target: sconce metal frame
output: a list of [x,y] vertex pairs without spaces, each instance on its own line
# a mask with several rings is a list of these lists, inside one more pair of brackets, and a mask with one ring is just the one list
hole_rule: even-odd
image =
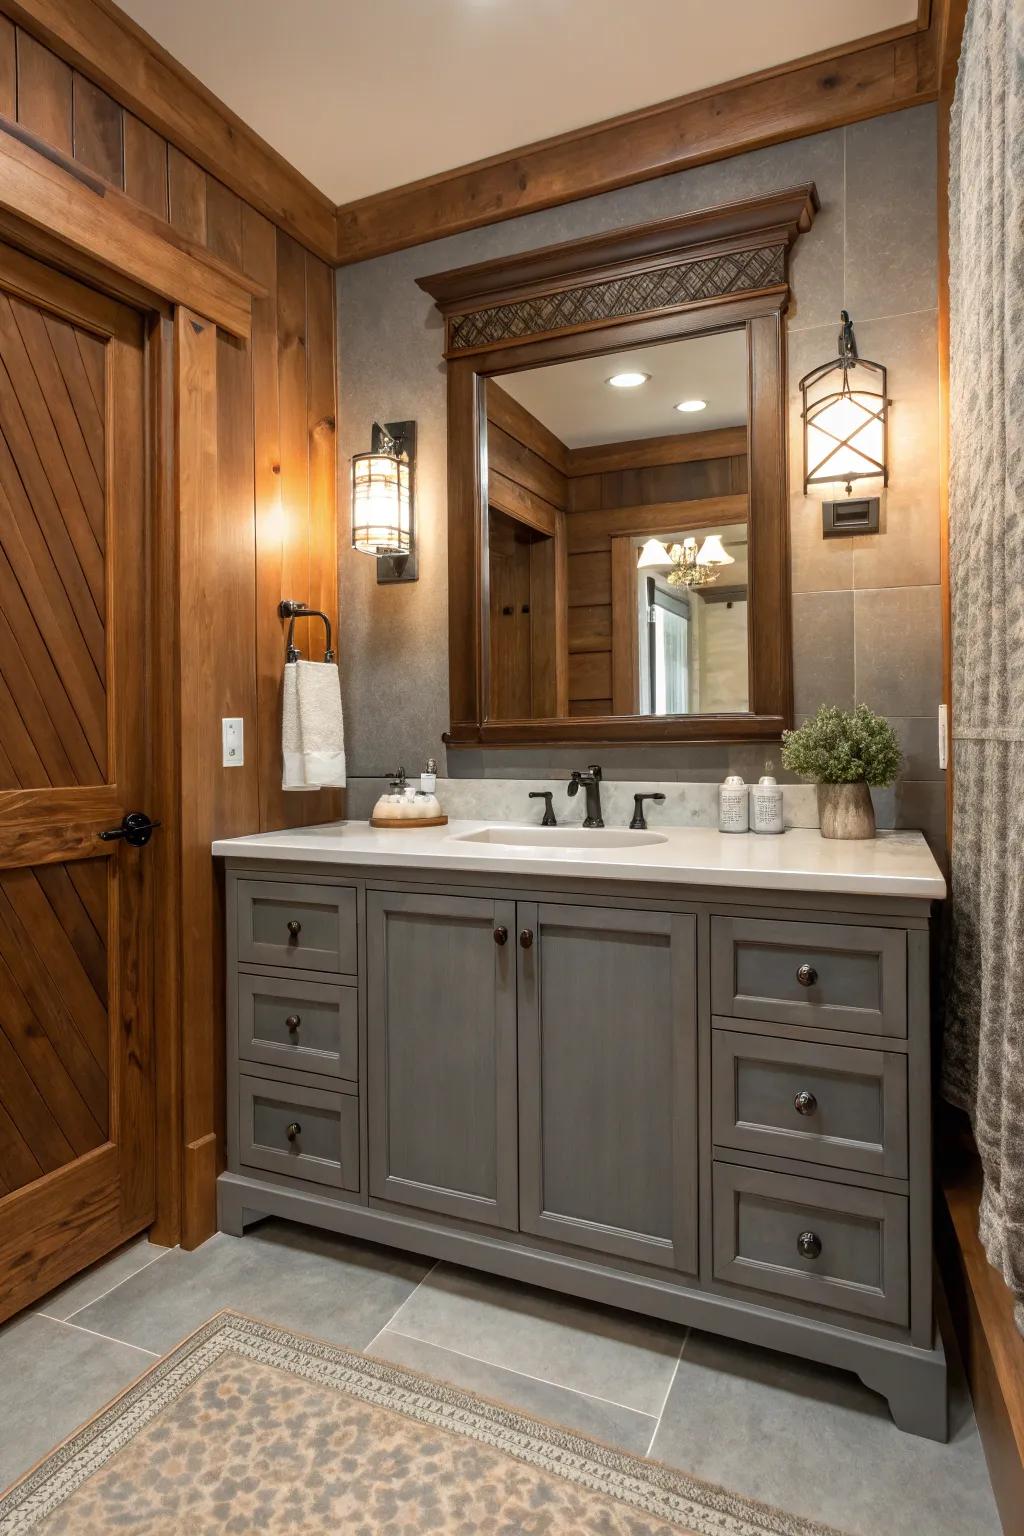
[[[851,495],[853,480],[881,478],[883,486],[888,486],[888,418],[887,369],[883,365],[859,357],[851,319],[847,311],[842,310],[838,344],[838,356],[810,371],[799,382],[802,400],[804,493],[808,494],[814,485],[845,484],[847,496]],[[850,371],[856,368],[865,371],[869,385],[873,377],[879,381],[879,388],[873,389],[858,381],[855,394],[877,402],[877,408],[869,411],[868,420],[880,421],[882,430],[882,460],[878,461],[852,440],[866,423],[861,423],[846,437],[839,437],[818,422],[818,416],[837,401],[853,395],[849,379]],[[814,473],[808,462],[808,429],[811,424],[832,441],[826,457],[813,469],[820,469],[839,448],[847,448],[872,464],[873,468],[847,474],[832,472]],[[808,391],[833,371],[841,372],[842,380],[838,388],[809,402]]]
[[376,558],[378,584],[391,584],[418,580],[418,555],[416,539],[415,498],[415,473],[417,426],[415,420],[373,424],[370,453],[387,454],[407,461],[409,466],[409,532],[410,548],[408,554],[381,555]]

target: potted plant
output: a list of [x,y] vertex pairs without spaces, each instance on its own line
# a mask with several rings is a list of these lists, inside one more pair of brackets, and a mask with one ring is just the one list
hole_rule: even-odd
[[845,839],[865,839],[875,837],[875,817],[869,787],[890,785],[898,774],[903,759],[894,730],[886,720],[861,703],[852,713],[826,704],[800,728],[783,733],[782,760],[787,769],[816,782],[821,836],[828,838]]

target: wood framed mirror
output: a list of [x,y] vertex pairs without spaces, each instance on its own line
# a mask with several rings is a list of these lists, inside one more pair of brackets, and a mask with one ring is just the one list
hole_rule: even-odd
[[785,340],[789,252],[818,209],[810,184],[753,200],[420,279],[445,317],[448,379],[450,746],[771,740],[792,723]]

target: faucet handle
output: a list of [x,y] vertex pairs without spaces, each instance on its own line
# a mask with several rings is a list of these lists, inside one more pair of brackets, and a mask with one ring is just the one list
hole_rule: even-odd
[[595,764],[591,764],[587,766],[589,774],[596,780],[601,780],[603,776],[601,765]]
[[541,825],[550,827],[558,825],[553,809],[553,791],[531,791],[528,798],[542,798],[546,803]]
[[665,795],[661,792],[651,792],[649,793],[634,793],[634,813],[630,823],[630,828],[634,830],[647,830],[647,824],[643,808],[643,802],[648,799],[658,803],[665,801]]

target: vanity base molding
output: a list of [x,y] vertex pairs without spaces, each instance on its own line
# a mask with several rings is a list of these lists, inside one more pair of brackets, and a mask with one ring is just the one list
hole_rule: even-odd
[[530,1248],[499,1238],[447,1227],[352,1202],[333,1200],[229,1172],[218,1178],[219,1230],[241,1238],[247,1225],[269,1215],[304,1223],[357,1239],[379,1243],[605,1305],[617,1307],[853,1372],[872,1390],[886,1398],[895,1424],[904,1431],[945,1443],[948,1437],[946,1356],[937,1328],[931,1349],[922,1349],[788,1316],[722,1297]]

